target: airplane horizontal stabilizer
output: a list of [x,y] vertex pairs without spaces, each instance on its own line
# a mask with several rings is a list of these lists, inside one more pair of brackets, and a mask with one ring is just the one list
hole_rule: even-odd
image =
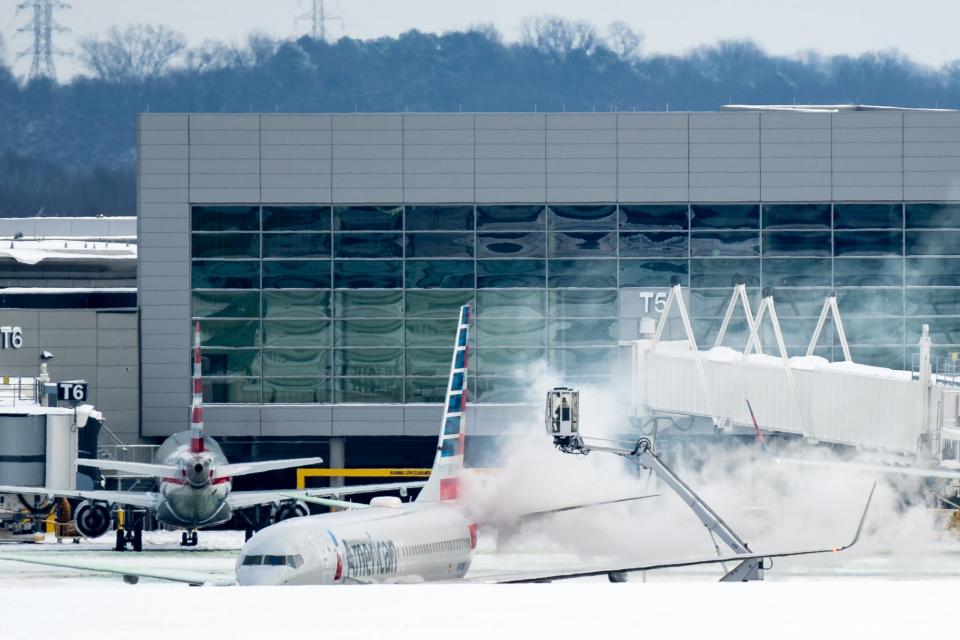
[[270,471],[295,467],[304,467],[319,464],[323,462],[322,457],[311,457],[309,458],[286,459],[255,462],[239,463],[219,465],[214,469],[217,476],[222,478],[253,474]]
[[99,490],[84,490],[54,489],[43,487],[0,485],[0,494],[44,495],[53,498],[74,498],[106,503],[111,505],[115,504],[139,507],[155,510],[161,502],[160,494],[153,492],[142,492]]
[[160,570],[148,568],[123,567],[93,562],[81,562],[54,560],[41,557],[34,553],[28,554],[0,554],[0,561],[17,562],[72,569],[83,571],[102,573],[109,573],[122,576],[125,582],[136,583],[140,577],[184,583],[195,586],[229,586],[235,584],[235,580],[197,572],[187,572]]
[[156,477],[157,478],[165,478],[176,477],[178,470],[177,466],[159,464],[131,462],[101,459],[77,459],[78,466],[92,467],[104,470],[120,471],[132,475]]
[[290,500],[305,500],[311,497],[318,498],[356,494],[385,492],[421,488],[425,485],[426,481],[408,481],[400,482],[384,483],[303,489],[299,490],[278,490],[236,491],[229,493],[226,499],[231,508],[240,509],[264,504],[284,502]]
[[309,495],[309,494],[298,495],[293,493],[282,494],[289,498],[299,500],[309,503],[332,508],[345,510],[366,509],[371,506],[363,503],[352,502],[330,498]]

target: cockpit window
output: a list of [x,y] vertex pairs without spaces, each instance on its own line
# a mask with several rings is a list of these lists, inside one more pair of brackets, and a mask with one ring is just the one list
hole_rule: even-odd
[[301,555],[297,554],[293,555],[249,555],[244,557],[242,561],[242,566],[289,566],[296,569],[303,565],[303,559]]

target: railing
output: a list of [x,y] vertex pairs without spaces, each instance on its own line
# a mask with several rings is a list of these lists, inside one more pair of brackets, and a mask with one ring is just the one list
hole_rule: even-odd
[[0,379],[0,406],[14,406],[25,403],[33,404],[37,404],[37,385],[36,378],[14,377],[2,376]]
[[[935,358],[931,358],[931,372],[935,376],[936,382],[949,386],[960,387],[960,354],[953,353],[948,356]],[[911,361],[911,370],[913,374],[913,379],[919,379],[920,358],[919,354],[913,354]]]
[[[111,460],[125,462],[152,463],[155,461],[155,455],[160,445],[146,444],[133,445],[117,444],[98,446],[97,454],[97,458],[103,460]],[[128,476],[131,474],[121,474],[118,472],[110,472],[114,475],[123,475]]]

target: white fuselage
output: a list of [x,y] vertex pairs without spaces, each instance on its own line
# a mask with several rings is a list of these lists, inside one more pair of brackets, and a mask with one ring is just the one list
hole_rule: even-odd
[[218,445],[209,438],[204,439],[204,451],[192,452],[189,446],[189,432],[182,432],[170,437],[162,444],[157,456],[157,463],[177,468],[174,477],[158,478],[159,490],[162,500],[156,512],[157,519],[162,523],[185,528],[196,528],[216,525],[229,520],[233,513],[225,501],[232,488],[231,478],[216,476],[216,466],[226,464],[227,460]]
[[329,584],[418,582],[462,578],[467,572],[476,543],[476,528],[463,508],[455,503],[410,503],[394,506],[383,506],[290,519],[263,529],[251,538],[242,549],[236,568],[238,583],[242,585]]

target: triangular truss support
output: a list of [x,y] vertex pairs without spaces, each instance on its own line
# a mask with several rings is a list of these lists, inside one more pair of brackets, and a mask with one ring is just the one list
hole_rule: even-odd
[[836,300],[836,292],[832,291],[825,299],[816,327],[806,352],[806,356],[812,356],[820,337],[826,321],[828,314],[832,315],[834,323],[844,356],[845,362],[852,362],[852,358],[850,352],[842,320]]

